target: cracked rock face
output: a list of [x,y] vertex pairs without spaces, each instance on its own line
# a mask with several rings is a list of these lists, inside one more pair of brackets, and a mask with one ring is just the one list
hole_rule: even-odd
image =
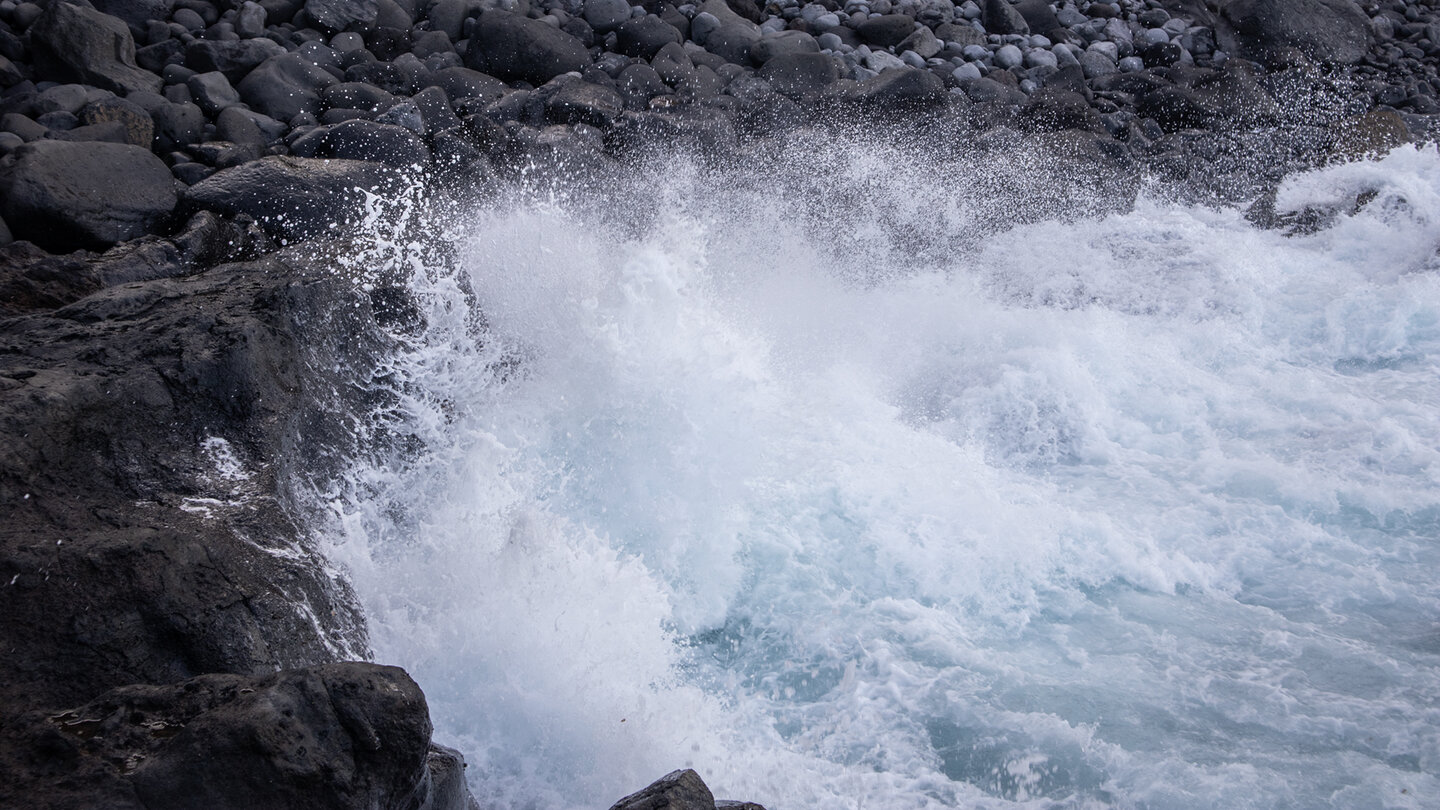
[[334,423],[344,408],[305,367],[306,351],[326,351],[324,334],[345,335],[353,359],[378,348],[367,343],[366,308],[352,306],[342,282],[318,280],[274,257],[257,262],[224,266],[203,274],[109,287],[53,311],[0,320],[0,429],[8,439],[0,447],[0,498],[9,513],[0,531],[0,649],[6,650],[0,704],[10,709],[71,705],[131,683],[171,683],[204,673],[258,674],[364,655],[362,620],[342,585],[331,580],[307,540],[286,515],[275,457],[318,466],[344,434]]
[[436,757],[429,747],[431,728],[423,693],[402,669],[363,663],[340,663],[261,676],[206,675],[167,685],[136,685],[115,689],[85,704],[54,713],[34,712],[12,721],[10,731],[0,741],[0,800],[8,806],[51,808],[103,805],[114,808],[203,807],[217,810],[252,808],[394,808],[419,805],[436,793],[427,765]]

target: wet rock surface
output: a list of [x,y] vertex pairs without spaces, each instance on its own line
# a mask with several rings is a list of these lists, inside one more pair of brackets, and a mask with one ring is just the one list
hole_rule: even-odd
[[[352,0],[0,2],[0,429],[0,499],[8,514],[0,535],[0,800],[22,806],[467,806],[461,759],[429,744],[423,699],[402,672],[335,662],[365,655],[362,621],[343,584],[329,577],[297,521],[273,459],[295,459],[318,470],[345,451],[344,414],[369,405],[365,376],[386,348],[369,300],[315,253],[274,253],[285,242],[340,237],[370,194],[394,195],[409,187],[482,194],[499,178],[559,171],[600,185],[612,173],[678,152],[702,162],[732,161],[786,133],[897,131],[944,152],[1005,153],[1026,138],[1066,164],[1079,182],[1057,182],[1051,194],[1064,206],[1075,188],[1098,189],[1125,204],[1144,175],[1179,193],[1224,201],[1252,200],[1292,169],[1433,139],[1440,110],[1440,18],[1432,5],[1400,0],[1116,0],[821,0],[667,2],[663,0]],[[615,807],[745,807],[714,799],[694,772],[675,772]],[[346,357],[343,379],[323,374],[319,357]],[[194,777],[205,768],[230,774],[212,791]]]

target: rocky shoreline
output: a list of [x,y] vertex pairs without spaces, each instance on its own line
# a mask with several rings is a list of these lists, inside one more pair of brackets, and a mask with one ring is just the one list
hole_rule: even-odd
[[[0,1],[0,470],[0,806],[470,808],[460,755],[433,743],[423,693],[402,670],[368,664],[363,619],[347,586],[326,567],[289,492],[297,467],[318,478],[355,451],[356,427],[374,410],[399,308],[389,288],[362,289],[333,268],[367,193],[387,197],[418,186],[439,199],[469,200],[536,173],[591,182],[667,154],[724,164],[794,132],[903,133],[942,149],[995,149],[1028,138],[1090,174],[1123,179],[1107,191],[1123,207],[1144,179],[1177,193],[1231,202],[1257,199],[1256,218],[1273,223],[1263,192],[1289,170],[1433,138],[1440,116],[1440,18],[1431,4],[1340,0],[1125,0],[1119,3],[986,0],[706,0],[705,4],[612,0],[55,0],[45,3]],[[752,806],[715,801],[696,774],[681,770],[617,804],[616,808]]]

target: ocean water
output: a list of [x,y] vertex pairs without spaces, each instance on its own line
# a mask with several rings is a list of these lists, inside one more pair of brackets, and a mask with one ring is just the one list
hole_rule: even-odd
[[1440,807],[1440,157],[1432,147],[1291,176],[1278,194],[1279,208],[1333,211],[1313,234],[1256,229],[1237,208],[1188,205],[1149,191],[1118,213],[1045,171],[1043,161],[941,168],[891,148],[815,144],[746,169],[667,165],[605,194],[532,184],[475,211],[402,214],[430,236],[426,246],[377,234],[368,262],[404,276],[424,315],[424,328],[403,331],[391,374],[396,398],[373,422],[387,436],[329,498],[328,555],[348,572],[365,606],[377,660],[405,666],[426,690],[439,740],[465,752],[471,786],[486,808],[601,808],[677,767],[695,767],[720,797],[752,799],[774,810],[960,807],[1357,808]]

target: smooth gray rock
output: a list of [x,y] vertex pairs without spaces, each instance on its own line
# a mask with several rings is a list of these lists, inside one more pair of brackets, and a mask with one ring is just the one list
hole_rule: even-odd
[[122,20],[92,9],[55,0],[28,30],[36,67],[45,75],[61,81],[71,80],[122,93],[137,91],[158,92],[163,84],[161,78],[138,67],[135,61],[135,45],[131,32]]
[[291,143],[291,151],[294,156],[308,158],[335,158],[352,161],[369,161],[404,170],[425,168],[430,162],[430,153],[422,140],[413,132],[401,126],[362,119],[353,119],[335,125],[319,127]]
[[584,19],[597,33],[608,33],[630,19],[632,15],[632,7],[628,0],[584,0],[582,14]]
[[716,806],[713,794],[693,769],[673,771],[645,788],[618,800],[609,810],[715,810]]
[[331,31],[343,31],[353,25],[364,26],[375,25],[380,8],[380,0],[306,0],[304,8],[312,20]]
[[986,31],[992,34],[1030,34],[1030,27],[1019,11],[1006,0],[985,0],[982,9],[982,15],[981,19]]
[[195,103],[209,115],[213,117],[222,110],[241,103],[240,95],[231,85],[222,72],[215,71],[206,73],[200,73],[188,78],[185,83]]
[[269,58],[249,73],[237,87],[242,99],[253,109],[274,119],[287,122],[303,113],[318,115],[321,111],[321,90],[339,82],[334,76],[294,52]]
[[839,78],[838,70],[833,59],[829,55],[820,53],[791,52],[778,54],[765,63],[760,72],[760,76],[772,85],[775,91],[794,99],[818,93]]
[[807,33],[795,30],[787,30],[763,36],[752,45],[750,55],[752,60],[758,65],[764,65],[777,55],[789,53],[818,53],[820,49],[814,37]]
[[575,37],[543,22],[504,11],[492,9],[485,12],[478,20],[464,57],[467,66],[505,81],[523,80],[539,86],[566,72],[580,71],[590,64],[590,52]]
[[378,163],[350,160],[272,156],[220,171],[188,189],[182,197],[182,207],[192,210],[208,210],[230,216],[245,214],[252,217],[274,236],[287,239],[308,238],[332,233],[332,226],[342,226],[355,217],[365,199],[361,189],[383,194],[397,193],[403,184],[403,177],[393,169]]
[[858,26],[856,30],[861,39],[868,44],[883,47],[894,47],[911,35],[915,29],[915,21],[913,17],[903,14],[888,14],[870,18]]
[[169,171],[161,160],[146,149],[121,143],[75,143],[49,140],[32,142],[16,149],[0,163],[0,213],[18,238],[26,239],[54,251],[69,251],[78,247],[101,248],[148,233],[169,217],[176,204],[176,193]]
[[643,17],[634,18],[622,24],[615,30],[618,51],[626,56],[650,59],[664,46],[671,43],[681,44],[685,39],[680,31],[654,14],[648,14]]
[[217,71],[223,74],[232,85],[240,81],[253,69],[268,59],[286,53],[284,47],[266,37],[246,40],[211,40],[197,39],[185,47],[185,66],[199,73]]
[[1313,60],[1326,63],[1353,64],[1361,60],[1368,51],[1371,34],[1370,19],[1350,0],[1234,0],[1223,7],[1222,16],[1231,27],[1230,35],[1242,51],[1260,59],[1275,56],[1279,48],[1296,48]]
[[561,88],[547,100],[545,108],[547,119],[553,123],[570,124],[586,124],[603,129],[611,126],[624,110],[624,101],[618,92],[610,88],[580,80],[565,81]]

